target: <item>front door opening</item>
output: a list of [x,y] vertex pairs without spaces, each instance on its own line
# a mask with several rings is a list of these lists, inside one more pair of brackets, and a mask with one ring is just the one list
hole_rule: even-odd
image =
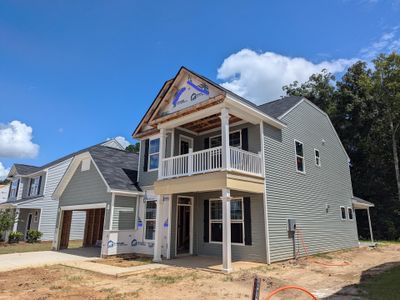
[[191,254],[191,233],[192,229],[191,220],[191,208],[192,210],[191,202],[192,198],[180,197],[178,198],[177,215],[177,255],[187,254]]
[[181,136],[180,139],[180,145],[179,152],[180,150],[180,155],[188,154],[189,153],[189,149],[193,149],[193,140],[190,138],[183,136]]
[[27,239],[28,237],[28,232],[31,228],[32,222],[32,213],[29,213],[28,216],[26,230],[25,238]]

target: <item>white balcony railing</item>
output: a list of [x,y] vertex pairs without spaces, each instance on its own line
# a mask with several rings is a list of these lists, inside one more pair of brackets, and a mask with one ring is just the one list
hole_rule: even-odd
[[[162,159],[161,164],[161,179],[173,178],[217,171],[223,169],[223,160],[222,147],[216,147],[196,152],[190,152],[187,154]],[[227,164],[228,168],[236,171],[254,175],[262,176],[262,159],[261,154],[256,154],[236,148],[230,146],[230,164]]]

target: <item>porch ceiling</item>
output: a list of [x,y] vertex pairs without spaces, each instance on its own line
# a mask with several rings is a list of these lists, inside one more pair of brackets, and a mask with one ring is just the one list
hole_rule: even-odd
[[[213,114],[213,115],[202,118],[198,120],[187,123],[181,126],[181,127],[186,129],[197,133],[201,133],[210,130],[221,127],[221,123],[220,114]],[[231,124],[236,123],[243,120],[233,115],[230,115],[229,123]]]

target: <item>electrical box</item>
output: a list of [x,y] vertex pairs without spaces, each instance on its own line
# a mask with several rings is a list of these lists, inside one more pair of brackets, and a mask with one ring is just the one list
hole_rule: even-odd
[[291,232],[295,232],[296,230],[296,219],[288,219],[288,231]]

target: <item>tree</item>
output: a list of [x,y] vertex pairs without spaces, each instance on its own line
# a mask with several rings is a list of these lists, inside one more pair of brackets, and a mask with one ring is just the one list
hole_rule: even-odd
[[139,154],[140,148],[140,143],[135,143],[137,144],[132,144],[128,146],[127,146],[125,150],[129,152]]
[[1,236],[7,231],[11,230],[14,224],[16,216],[15,211],[16,210],[10,209],[3,209],[5,210],[0,210],[0,236]]

